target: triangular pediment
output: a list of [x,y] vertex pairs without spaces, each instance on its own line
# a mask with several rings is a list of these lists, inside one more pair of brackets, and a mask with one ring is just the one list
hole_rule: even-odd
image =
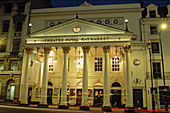
[[48,28],[45,29],[31,34],[30,33],[29,37],[48,37],[63,36],[67,36],[82,35],[80,36],[85,35],[105,35],[110,34],[108,35],[112,34],[115,35],[132,34],[128,32],[124,31],[126,30],[117,29],[119,28],[109,27],[104,25],[98,24],[91,22],[86,21],[86,20],[79,19],[75,18],[77,19],[70,20],[64,23]]

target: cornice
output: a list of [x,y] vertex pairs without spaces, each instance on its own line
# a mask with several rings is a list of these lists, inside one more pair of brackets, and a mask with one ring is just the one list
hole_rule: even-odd
[[58,11],[54,12],[46,12],[42,13],[44,12],[36,13],[31,13],[30,16],[32,17],[36,17],[41,16],[39,17],[44,16],[58,16],[56,15],[60,16],[71,15],[75,15],[78,11],[79,15],[84,14],[99,14],[104,13],[104,14],[108,13],[106,14],[111,13],[128,13],[126,12],[130,13],[134,13],[138,12],[140,13],[145,9],[143,8],[136,8],[132,9],[128,8],[126,9],[100,9],[96,10],[98,9],[94,10],[83,10],[69,11],[62,11],[58,12],[60,11],[56,12]]

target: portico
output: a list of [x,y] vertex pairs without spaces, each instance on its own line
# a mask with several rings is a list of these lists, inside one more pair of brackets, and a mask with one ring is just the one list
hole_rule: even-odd
[[[68,108],[69,103],[76,104],[79,90],[81,95],[81,100],[80,109],[89,109],[89,91],[92,91],[92,97],[94,97],[95,93],[92,85],[95,81],[103,84],[103,92],[101,92],[103,107],[111,107],[110,98],[110,88],[113,81],[120,82],[118,83],[123,84],[121,80],[124,75],[128,78],[125,85],[128,86],[125,90],[131,90],[126,92],[126,97],[128,101],[126,103],[126,107],[133,107],[132,94],[132,86],[130,85],[131,81],[129,64],[130,50],[130,44],[132,33],[119,29],[97,24],[80,19],[74,19],[64,23],[31,34],[25,37],[26,41],[25,48],[34,48],[33,54],[36,56],[36,59],[31,59],[43,63],[42,77],[41,84],[36,86],[41,87],[41,98],[39,106],[47,107],[47,93],[48,81],[53,81],[54,85],[54,90],[53,94],[54,100],[52,101],[58,101],[59,108]],[[125,57],[126,64],[125,68],[126,72],[123,72],[123,65],[119,67],[116,65],[120,65],[124,62],[119,59],[123,59],[122,54],[125,54],[126,58]],[[76,85],[80,82],[82,82],[82,89],[80,90],[76,89]],[[57,88],[58,88],[59,95],[55,95]],[[26,73],[30,68],[25,68]],[[100,68],[99,71],[95,70],[94,68]],[[31,62],[27,58],[25,62]],[[114,65],[113,67],[113,62],[115,62],[116,66]],[[28,84],[26,80],[25,87]],[[73,94],[69,93],[73,90]],[[29,76],[26,74],[24,74],[24,76]],[[100,61],[102,63],[96,63]],[[29,63],[25,64],[29,66]],[[58,70],[54,67],[58,67]],[[115,69],[118,72],[114,72]],[[24,97],[26,99],[26,93]],[[70,97],[68,99],[68,94]],[[96,61],[93,60],[96,59]]]

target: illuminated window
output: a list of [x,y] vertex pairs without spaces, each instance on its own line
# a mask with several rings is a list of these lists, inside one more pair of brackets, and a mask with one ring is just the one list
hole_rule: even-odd
[[95,58],[95,71],[102,71],[102,58]]
[[49,58],[49,71],[52,72],[53,72],[54,63],[54,59],[53,58]]
[[13,71],[17,71],[18,67],[18,61],[16,60],[12,60],[10,63],[10,70]]
[[112,58],[112,62],[111,60],[112,66],[112,71],[120,71],[120,63],[119,65],[120,61],[120,58],[119,57],[116,57]]
[[2,59],[0,62],[0,71],[4,70],[4,61]]

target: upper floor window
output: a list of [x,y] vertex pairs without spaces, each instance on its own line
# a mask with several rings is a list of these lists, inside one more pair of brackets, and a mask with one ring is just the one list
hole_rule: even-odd
[[150,18],[155,18],[156,16],[156,11],[155,10],[153,11],[149,11],[149,14]]
[[18,61],[16,60],[11,60],[10,63],[10,70],[15,71],[18,69]]
[[112,66],[112,71],[120,71],[120,58],[119,57],[116,57],[112,58],[112,62],[111,60]]
[[0,60],[0,71],[4,70],[4,61],[2,60]]
[[95,71],[102,71],[102,58],[95,58]]
[[18,12],[24,12],[25,10],[25,4],[23,3],[19,3],[17,4],[18,6]]
[[9,20],[4,20],[2,24],[2,32],[8,32],[9,26]]
[[157,29],[157,27],[155,26],[150,26],[150,34],[158,34]]
[[18,32],[22,31],[22,21],[20,21],[16,22],[16,24],[15,31]]
[[6,45],[0,45],[0,52],[5,52],[6,48]]
[[153,75],[154,79],[161,79],[161,67],[160,62],[153,62]]
[[53,58],[49,58],[49,72],[53,72],[54,63],[54,59]]
[[152,49],[152,53],[159,53],[159,42],[153,42],[151,43]]
[[11,3],[9,4],[5,4],[4,14],[5,13],[11,13],[12,9],[12,4]]

